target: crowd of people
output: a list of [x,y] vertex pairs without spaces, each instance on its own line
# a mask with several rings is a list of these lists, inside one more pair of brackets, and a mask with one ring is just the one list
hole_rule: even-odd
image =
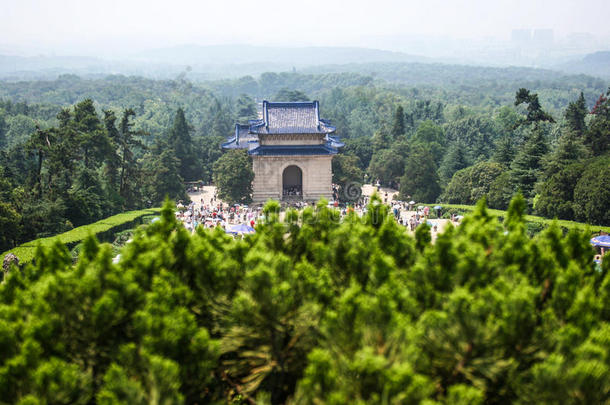
[[192,201],[187,205],[183,205],[181,201],[177,206],[176,216],[184,225],[189,231],[194,232],[198,225],[207,228],[221,227],[226,230],[230,225],[245,224],[253,228],[262,214],[262,209],[259,207],[252,207],[236,204],[232,206],[225,204],[214,195],[207,204],[202,197],[199,202]]
[[[176,216],[183,223],[186,228],[192,232],[199,226],[206,228],[220,227],[228,231],[235,225],[245,225],[254,228],[256,224],[264,219],[261,205],[253,206],[236,204],[232,206],[222,202],[215,193],[207,198],[193,198],[197,201],[192,201],[185,205],[180,202],[177,206]],[[421,206],[415,207],[413,201],[409,202],[395,201],[386,193],[381,195],[383,201],[389,205],[397,222],[412,232],[422,223],[427,223],[434,233],[441,230],[440,210],[436,210],[436,219],[430,219],[431,209],[427,206]],[[336,199],[328,204],[339,210],[341,220],[347,215],[352,212],[359,216],[365,215],[370,201],[370,196],[362,195],[358,200],[346,205],[340,204]],[[282,210],[291,207],[299,210],[313,204],[305,201],[292,201],[282,205]],[[283,190],[288,195],[298,195],[298,188]],[[456,222],[460,219],[452,215],[452,221]],[[192,197],[202,197],[200,194]]]
[[[187,230],[194,232],[200,226],[207,228],[213,228],[220,227],[228,233],[235,235],[254,232],[255,225],[265,220],[261,205],[251,206],[243,204],[228,205],[220,200],[215,193],[205,201],[203,197],[196,201],[190,201],[186,206],[180,201],[177,205],[176,216],[184,225]],[[383,203],[388,205],[397,223],[413,233],[420,224],[426,224],[431,228],[433,240],[438,232],[442,231],[446,223],[458,224],[464,216],[452,214],[449,220],[441,218],[441,206],[435,206],[432,211],[429,206],[415,206],[414,201],[406,202],[393,200],[394,196],[387,193],[379,193]],[[333,207],[339,210],[339,220],[343,220],[347,215],[354,213],[359,216],[363,216],[367,213],[370,197],[362,194],[357,200],[348,204],[340,204],[337,199],[329,203],[329,207]],[[294,201],[282,202],[280,218],[288,207],[300,210],[315,203],[300,200]],[[285,195],[299,195],[299,189],[293,189],[285,190]],[[595,261],[601,264],[601,258],[605,252],[603,247],[600,254],[596,255]],[[188,190],[192,193],[200,190]],[[601,230],[599,235],[605,235]],[[241,230],[236,231],[236,227]],[[117,256],[116,261],[121,256]],[[433,211],[435,215],[431,215]]]
[[283,195],[284,197],[289,196],[295,196],[299,197],[302,196],[302,188],[299,186],[290,186],[292,187],[287,187],[283,188]]

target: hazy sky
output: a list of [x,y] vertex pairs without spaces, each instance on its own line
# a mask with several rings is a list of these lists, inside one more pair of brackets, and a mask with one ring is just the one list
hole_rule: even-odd
[[244,43],[266,45],[364,45],[371,42],[366,39],[402,35],[428,35],[458,38],[473,38],[494,37],[498,39],[509,39],[512,28],[541,28],[552,29],[558,39],[572,32],[588,32],[599,37],[610,38],[610,0],[402,0],[299,0],[223,0],[106,0],[100,1],[78,0],[0,0],[0,46],[14,45],[56,52],[66,51],[95,53],[96,48],[103,51],[150,48],[187,43],[208,44]]

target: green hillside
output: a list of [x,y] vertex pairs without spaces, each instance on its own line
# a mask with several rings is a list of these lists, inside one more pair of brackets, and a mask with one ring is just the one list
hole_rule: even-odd
[[55,236],[37,239],[27,242],[1,254],[2,257],[9,253],[15,254],[19,259],[21,263],[28,263],[35,257],[35,253],[38,248],[47,248],[58,242],[70,248],[73,247],[90,236],[96,237],[99,240],[106,241],[116,233],[122,230],[131,228],[141,222],[142,217],[158,213],[160,209],[145,209],[143,210],[131,211],[115,215],[88,225],[81,226]]

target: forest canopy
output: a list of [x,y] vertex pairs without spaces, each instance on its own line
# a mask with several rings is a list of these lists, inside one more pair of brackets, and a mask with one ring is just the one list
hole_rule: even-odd
[[114,265],[110,246],[88,238],[76,264],[62,244],[39,250],[33,264],[11,269],[0,286],[0,397],[13,403],[147,403],[154,401],[165,403],[421,403],[437,404],[516,403],[604,403],[610,394],[610,314],[606,304],[610,298],[610,260],[595,268],[587,234],[574,230],[564,237],[556,224],[532,239],[527,236],[524,223],[525,201],[520,195],[513,200],[503,224],[487,213],[484,202],[456,228],[450,227],[431,245],[428,226],[419,227],[414,237],[407,234],[376,196],[362,218],[352,213],[344,221],[323,201],[300,212],[288,211],[285,222],[279,222],[276,202],[265,206],[266,221],[259,224],[254,235],[235,240],[220,230],[198,229],[193,236],[176,220],[169,201],[158,222],[139,228]]
[[8,231],[0,239],[1,251],[26,241],[55,234],[127,210],[159,205],[167,195],[177,200],[186,199],[183,182],[224,180],[236,185],[231,198],[235,201],[249,201],[247,181],[226,179],[226,170],[233,164],[223,164],[221,145],[234,131],[234,124],[256,118],[262,99],[295,100],[320,99],[321,116],[331,121],[345,145],[334,164],[334,182],[340,186],[368,181],[400,190],[402,199],[431,204],[438,202],[472,204],[485,195],[491,208],[506,209],[514,193],[521,192],[526,199],[529,212],[547,217],[581,221],[596,225],[610,225],[606,207],[610,205],[610,187],[605,170],[610,149],[610,111],[606,84],[602,80],[582,75],[565,76],[549,71],[515,68],[505,69],[416,64],[344,65],[344,72],[265,72],[258,77],[192,82],[184,74],[174,80],[155,80],[114,75],[101,78],[84,78],[65,74],[52,81],[1,82],[0,92],[0,221]]

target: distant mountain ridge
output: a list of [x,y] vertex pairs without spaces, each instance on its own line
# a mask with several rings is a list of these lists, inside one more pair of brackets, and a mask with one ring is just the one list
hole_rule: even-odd
[[102,65],[106,62],[98,58],[82,56],[49,56],[45,55],[24,57],[26,56],[0,55],[0,72],[6,72],[12,70],[38,70],[64,68],[67,69],[80,69],[89,67]]
[[368,62],[432,62],[432,59],[405,53],[366,48],[352,47],[282,47],[239,45],[219,45],[213,46],[184,45],[172,47],[161,48],[137,53],[131,57],[136,60],[147,60],[159,63],[195,65],[253,64],[262,62],[285,65],[304,66]]
[[582,59],[568,62],[558,66],[557,68],[566,72],[573,73],[581,73],[601,77],[606,79],[610,79],[610,51],[601,51],[585,55]]
[[[404,84],[436,82],[438,76],[456,75],[455,83],[476,85],[479,74],[490,74],[499,80],[506,76],[513,78],[513,73],[508,67],[446,63],[438,60],[406,53],[367,48],[349,47],[282,47],[239,45],[219,45],[215,46],[183,45],[139,52],[116,59],[105,59],[101,57],[40,55],[28,57],[0,55],[0,80],[52,80],[63,74],[74,74],[84,77],[94,78],[114,74],[145,77],[155,79],[172,79],[185,76],[194,81],[225,79],[259,75],[265,72],[286,72],[295,70],[305,73],[329,73],[354,72]],[[514,67],[529,77],[537,76],[541,78],[566,74],[584,74],[610,79],[610,50],[586,55],[577,60],[554,66],[546,66],[552,70],[543,71],[538,68]],[[469,72],[474,73],[471,80],[463,80]]]
[[83,76],[95,76],[111,74],[135,75],[161,79],[173,78],[188,70],[192,72],[190,76],[199,80],[241,77],[247,75],[256,75],[270,71],[278,72],[314,66],[359,63],[432,63],[433,59],[402,53],[375,49],[351,47],[303,47],[297,48],[242,45],[223,45],[213,46],[184,45],[139,52],[118,59],[74,56],[33,56],[29,57],[0,55],[0,79],[17,80],[52,79],[61,74],[75,74]]
[[583,58],[583,62],[592,63],[601,63],[610,64],[610,51],[599,51],[601,52],[596,52],[585,56],[585,58]]
[[435,60],[404,53],[375,49],[351,47],[301,47],[297,48],[242,45],[223,45],[213,46],[184,45],[172,47],[155,49],[136,53],[115,60],[91,57],[65,56],[39,56],[29,57],[0,55],[0,79],[11,80],[51,79],[61,74],[76,74],[82,76],[97,76],[111,74],[135,75],[160,79],[173,78],[186,71],[190,71],[189,77],[198,80],[204,80],[239,77],[249,75],[258,75],[265,72],[280,72],[314,66],[362,63],[431,63]]

